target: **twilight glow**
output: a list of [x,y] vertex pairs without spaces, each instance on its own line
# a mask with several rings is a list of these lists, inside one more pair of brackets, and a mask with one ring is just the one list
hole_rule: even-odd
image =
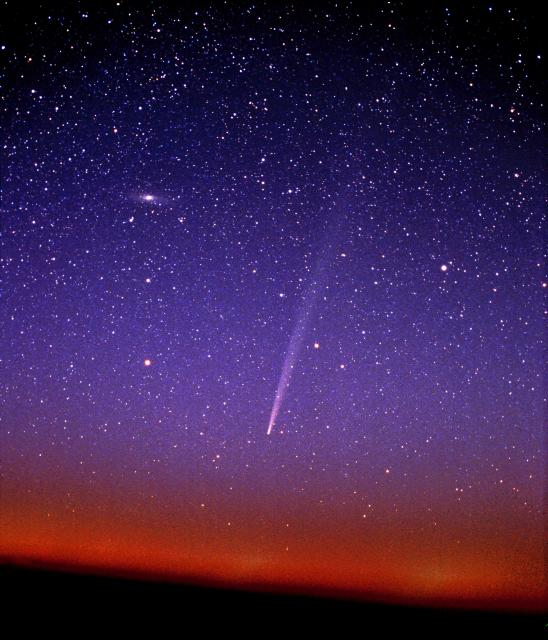
[[534,29],[542,20],[522,3],[316,3],[50,2],[31,10],[10,0],[1,9],[5,36],[0,45],[3,91],[2,201],[0,251],[1,338],[0,445],[2,463],[0,552],[6,560],[166,577],[198,583],[342,594],[387,601],[521,609],[541,609],[544,597],[543,313],[545,293],[541,46]]

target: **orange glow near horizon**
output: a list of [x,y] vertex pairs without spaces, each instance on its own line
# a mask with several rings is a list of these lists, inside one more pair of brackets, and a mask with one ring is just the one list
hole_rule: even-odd
[[[531,553],[532,547],[517,538],[493,545],[487,530],[462,540],[445,530],[425,536],[408,525],[406,533],[396,534],[383,525],[369,529],[369,539],[359,541],[352,526],[340,523],[335,532],[312,518],[302,518],[299,531],[269,531],[267,526],[234,518],[225,522],[224,529],[213,530],[212,524],[219,516],[198,518],[189,512],[169,515],[158,508],[130,515],[94,509],[84,501],[74,512],[59,508],[52,500],[48,506],[28,505],[24,508],[19,505],[3,511],[10,514],[0,538],[0,552],[5,560],[82,571],[239,588],[346,596],[359,599],[400,603],[493,609],[538,610],[543,608],[542,556]],[[511,555],[507,553],[508,545],[513,546]]]

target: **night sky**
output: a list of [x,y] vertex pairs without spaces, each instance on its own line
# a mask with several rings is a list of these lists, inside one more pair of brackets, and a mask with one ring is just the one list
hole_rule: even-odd
[[541,52],[534,28],[541,18],[521,3],[211,3],[51,2],[40,5],[10,1],[2,3],[1,312],[0,451],[1,455],[0,552],[4,558],[173,577],[191,581],[353,594],[390,600],[527,608],[540,606],[543,596],[542,514],[544,477],[542,331],[544,297]]

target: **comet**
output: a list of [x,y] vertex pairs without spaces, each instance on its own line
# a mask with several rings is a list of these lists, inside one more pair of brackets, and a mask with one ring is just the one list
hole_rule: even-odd
[[291,337],[284,361],[281,374],[276,391],[268,425],[267,435],[271,434],[274,427],[294,370],[296,365],[296,361],[300,352],[305,335],[311,313],[318,297],[325,285],[325,279],[323,267],[325,263],[326,253],[320,259],[313,278],[303,299]]
[[[338,205],[335,211],[331,210],[331,214],[327,218],[327,222],[318,253],[319,255],[316,265],[296,317],[296,322],[289,343],[283,364],[281,375],[278,383],[268,424],[267,435],[271,435],[291,380],[307,329],[309,320],[317,300],[327,284],[328,265],[333,261],[334,253],[342,239],[346,229],[345,216],[340,213],[347,207],[348,196],[338,197]],[[315,343],[313,348],[318,348],[319,344]]]

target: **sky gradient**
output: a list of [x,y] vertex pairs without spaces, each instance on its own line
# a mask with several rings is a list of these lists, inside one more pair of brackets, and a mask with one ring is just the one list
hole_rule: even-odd
[[375,599],[521,609],[541,607],[544,595],[543,520],[544,446],[543,313],[545,288],[540,47],[534,31],[536,17],[523,3],[367,3],[134,3],[122,1],[96,3],[5,4],[1,48],[3,133],[1,227],[0,552],[4,558],[164,576],[199,582],[350,594]]

